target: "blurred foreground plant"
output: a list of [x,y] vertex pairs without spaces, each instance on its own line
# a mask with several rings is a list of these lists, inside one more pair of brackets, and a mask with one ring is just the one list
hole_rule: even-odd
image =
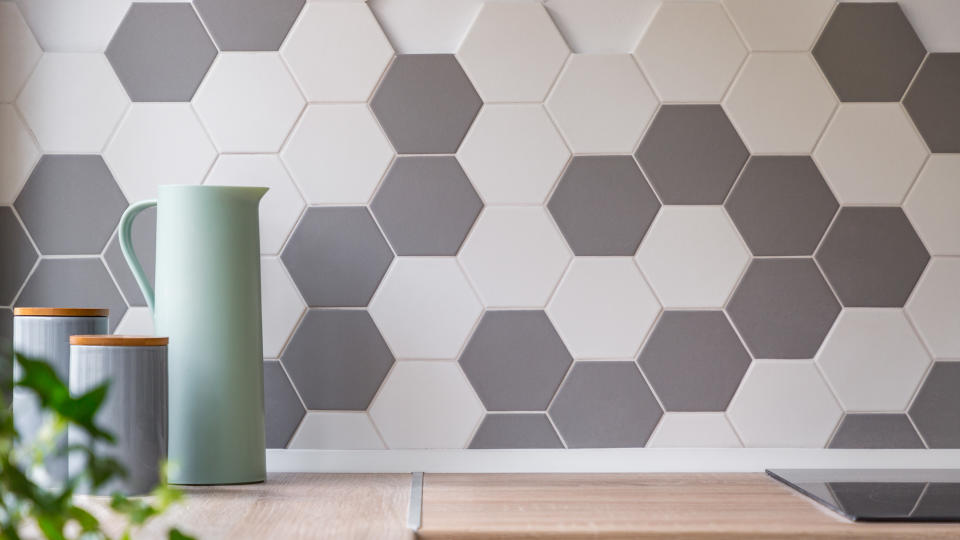
[[[14,361],[20,368],[21,378],[12,384],[35,395],[42,411],[51,418],[31,444],[25,444],[14,424],[9,380],[4,381],[4,403],[0,408],[0,539],[20,540],[26,529],[34,525],[47,540],[63,540],[74,538],[83,540],[108,539],[97,518],[74,502],[74,494],[79,485],[89,486],[92,493],[112,480],[127,475],[124,466],[114,458],[97,455],[96,446],[115,443],[115,436],[96,424],[95,417],[107,395],[109,383],[102,384],[81,395],[71,395],[68,387],[46,362],[11,353],[8,345],[0,343],[0,373],[11,374]],[[112,495],[110,508],[124,519],[123,540],[129,540],[133,532],[183,498],[181,491],[167,485],[165,473],[160,484],[147,498],[129,498],[119,494]],[[71,475],[63,485],[48,486],[49,482],[41,481],[45,476],[44,461],[49,457],[75,454],[82,454],[85,466],[82,470]],[[63,445],[59,443],[69,425],[78,428],[87,435],[84,444]],[[187,540],[191,538],[174,528],[168,532],[170,540]]]

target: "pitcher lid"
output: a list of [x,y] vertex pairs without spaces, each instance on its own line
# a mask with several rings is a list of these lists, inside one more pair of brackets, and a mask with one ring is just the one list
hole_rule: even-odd
[[70,345],[91,346],[144,347],[168,345],[169,338],[165,337],[147,336],[105,335],[74,335],[69,338]]
[[60,308],[38,307],[14,307],[14,316],[36,316],[59,317],[106,317],[110,314],[108,309],[92,308]]

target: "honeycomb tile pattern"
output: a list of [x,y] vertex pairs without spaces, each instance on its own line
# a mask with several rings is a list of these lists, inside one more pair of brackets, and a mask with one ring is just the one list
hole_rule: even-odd
[[[960,162],[960,45],[948,0],[905,0],[877,3],[830,0],[600,0],[307,2],[303,0],[197,0],[174,2],[0,0],[0,338],[10,334],[11,307],[37,305],[109,307],[112,331],[151,334],[151,316],[120,252],[115,225],[126,204],[154,197],[162,183],[270,186],[260,208],[265,387],[270,447],[306,449],[701,447],[959,448],[956,397],[960,360]],[[151,210],[134,224],[134,248],[152,273],[157,215]]]

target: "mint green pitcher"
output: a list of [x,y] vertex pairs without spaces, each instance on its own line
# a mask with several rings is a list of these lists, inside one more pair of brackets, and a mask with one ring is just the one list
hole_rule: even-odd
[[[160,185],[158,200],[143,201],[130,206],[120,220],[119,237],[122,251],[153,314],[157,335],[168,337],[169,441],[170,482],[176,484],[229,484],[265,481],[265,447],[258,205],[267,188],[255,187]],[[157,206],[155,293],[135,255],[131,240],[131,224],[138,213],[151,206]]]

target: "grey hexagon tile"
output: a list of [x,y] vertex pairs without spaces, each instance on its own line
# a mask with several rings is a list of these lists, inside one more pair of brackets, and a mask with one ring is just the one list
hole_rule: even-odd
[[374,322],[365,310],[344,310],[310,309],[283,352],[281,361],[308,409],[315,410],[365,410],[393,364],[394,359]]
[[[138,215],[132,226],[132,238],[134,250],[150,283],[154,285],[156,248],[156,224],[157,214],[155,208],[148,208]],[[104,254],[104,259],[120,290],[130,306],[146,306],[146,302],[138,285],[122,253],[118,236],[114,235]]]
[[751,358],[722,311],[665,311],[652,332],[638,358],[640,367],[666,411],[724,411],[750,364]]
[[454,156],[401,156],[395,160],[370,205],[372,212],[398,255],[455,255],[483,206],[482,202]]
[[661,206],[643,174],[630,156],[577,156],[570,163],[549,201],[548,208],[570,246],[576,255],[633,255]]
[[59,258],[55,259],[42,259],[26,283],[17,300],[15,305],[21,307],[54,307],[105,308],[109,309],[109,326],[111,333],[116,328],[127,310],[127,306],[103,264],[99,258]]
[[953,503],[960,495],[960,485],[949,483],[930,483],[911,512],[911,516],[916,517],[920,517],[941,518],[954,507]]
[[541,310],[512,311],[489,311],[484,315],[459,360],[465,374],[488,411],[533,411],[546,409],[573,360],[547,316]]
[[811,255],[817,247],[839,206],[812,159],[806,156],[753,156],[748,162],[724,205],[754,256],[768,256]]
[[899,101],[927,52],[897,3],[855,3],[841,2],[836,8],[813,49],[813,54],[827,78],[842,101]]
[[104,248],[128,203],[100,155],[46,155],[40,160],[14,204],[26,227],[43,255],[84,254],[99,254]]
[[956,391],[960,383],[960,362],[936,362],[932,367],[911,406],[908,413],[925,441],[930,448],[960,448],[960,416],[956,415],[960,407],[960,394]]
[[598,447],[643,447],[663,414],[662,409],[635,364],[631,362],[592,361],[575,363],[548,412],[567,446],[571,448]]
[[903,414],[867,413],[863,414],[846,414],[829,444],[829,448],[896,448],[900,449],[919,448],[925,448],[923,443],[907,416]]
[[720,105],[664,105],[660,109],[643,138],[636,152],[637,159],[664,204],[722,204],[749,155],[748,151]]
[[754,259],[727,305],[728,314],[755,358],[784,359],[806,359],[814,356],[834,322],[841,308],[815,263],[809,259]]
[[20,224],[11,207],[0,207],[0,258],[3,262],[0,266],[0,305],[10,305],[26,279],[37,260],[38,256],[25,231]]
[[132,101],[153,102],[190,101],[218,52],[190,3],[134,3],[124,18],[106,50],[106,55]]
[[468,448],[475,449],[497,449],[554,448],[563,448],[563,445],[550,422],[545,414],[532,413],[522,414],[487,414],[474,435]]
[[2,344],[5,339],[8,345],[12,340],[12,327],[13,319],[12,310],[7,308],[0,308],[0,346],[7,346]]
[[897,207],[846,207],[841,210],[816,253],[816,259],[845,307],[902,307],[910,294],[929,260],[929,255],[901,208]]
[[308,208],[280,256],[309,306],[338,307],[359,307],[366,306],[393,258],[393,254],[368,210],[363,207],[322,207]]
[[455,153],[481,106],[481,99],[455,57],[448,54],[424,54],[420,55],[398,55],[388,69],[370,102],[370,106],[398,153],[405,154],[436,154]]
[[267,448],[285,448],[305,415],[305,410],[281,365],[279,361],[264,361],[264,385],[266,441]]
[[220,50],[225,51],[274,51],[278,50],[304,5],[304,0],[273,0],[266,2],[259,0],[195,0],[194,4],[202,19]]
[[960,53],[937,53],[928,55],[903,101],[904,105],[931,151],[938,153],[960,153],[960,91]]

